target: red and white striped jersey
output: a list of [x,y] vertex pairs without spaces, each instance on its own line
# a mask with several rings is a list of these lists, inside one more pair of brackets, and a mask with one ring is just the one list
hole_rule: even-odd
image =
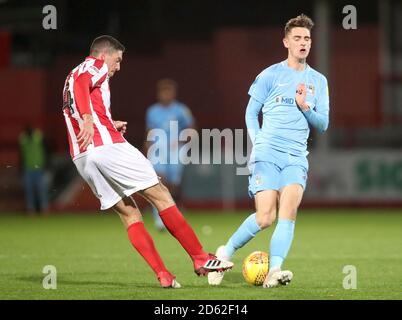
[[[96,147],[109,144],[126,142],[123,136],[115,127],[111,116],[110,103],[110,93],[108,71],[108,66],[102,61],[91,56],[86,58],[84,62],[79,65],[71,71],[66,80],[63,92],[63,112],[67,128],[71,156],[73,159],[86,153]],[[80,127],[83,122],[83,114],[92,114],[94,123],[94,133],[93,142],[84,150],[80,149],[77,137],[80,131]]]

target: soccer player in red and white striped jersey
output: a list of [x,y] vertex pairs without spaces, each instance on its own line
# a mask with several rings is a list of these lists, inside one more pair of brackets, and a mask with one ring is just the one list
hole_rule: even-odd
[[[104,60],[90,56],[86,58],[84,62],[72,70],[67,78],[64,89],[64,114],[67,127],[70,146],[70,153],[73,159],[81,156],[93,148],[98,146],[116,143],[121,143],[126,141],[119,131],[123,125],[120,121],[117,128],[111,117],[110,108],[110,96],[109,79],[114,73],[120,69],[120,63],[122,59],[122,51],[120,50],[114,58],[104,55]],[[84,121],[87,117],[92,117],[93,125],[89,124],[89,130],[84,130],[79,137],[81,129],[79,125],[88,124],[92,121]],[[80,142],[84,142],[82,148],[79,147]],[[89,139],[92,135],[92,128],[93,132],[92,142]]]
[[102,210],[112,209],[117,212],[127,230],[130,242],[145,260],[155,273],[162,287],[180,288],[173,274],[168,271],[155,247],[154,242],[144,226],[140,212],[131,196],[137,192],[157,208],[160,216],[169,232],[176,238],[191,257],[196,275],[204,275],[211,271],[224,271],[232,268],[233,263],[219,260],[213,255],[206,253],[193,230],[178,209],[168,190],[159,180],[149,160],[140,152],[124,139],[123,135],[127,128],[127,122],[113,120],[111,115],[109,79],[119,70],[125,48],[119,41],[110,36],[100,36],[93,41],[90,50],[90,55],[78,66],[71,71],[66,80],[63,95],[63,111],[67,128],[71,156],[80,174],[88,184],[100,201]]

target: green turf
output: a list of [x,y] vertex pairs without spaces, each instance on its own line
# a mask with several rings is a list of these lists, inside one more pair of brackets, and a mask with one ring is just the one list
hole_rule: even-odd
[[[149,213],[145,217],[145,221],[168,268],[175,273],[183,288],[179,290],[161,289],[152,272],[130,245],[123,227],[115,214],[102,215],[98,213],[88,214],[54,215],[43,217],[25,217],[21,215],[0,215],[0,299],[260,299],[402,299],[402,212],[378,210],[304,210],[299,213],[294,241],[285,266],[294,272],[295,276],[290,286],[268,290],[246,284],[241,275],[241,262],[246,255],[255,250],[267,251],[272,228],[259,233],[255,239],[237,252],[234,258],[235,268],[225,276],[223,284],[219,287],[208,287],[206,278],[194,276],[191,261],[176,241],[167,233],[160,233],[154,230]],[[248,213],[193,212],[185,214],[207,250],[214,251],[218,245],[223,244]],[[43,275],[42,270],[45,265],[54,265],[57,269],[57,290],[45,290],[42,286]],[[357,268],[357,289],[345,290],[342,285],[345,275],[342,268],[350,264]]]

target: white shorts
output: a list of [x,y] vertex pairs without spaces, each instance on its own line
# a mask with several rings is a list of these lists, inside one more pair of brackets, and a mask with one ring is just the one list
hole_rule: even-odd
[[101,210],[109,209],[123,198],[129,196],[138,191],[146,189],[159,183],[157,175],[150,161],[137,149],[127,142],[100,146],[95,148],[81,157],[74,159],[74,163],[83,179],[86,181],[100,201],[101,205]]

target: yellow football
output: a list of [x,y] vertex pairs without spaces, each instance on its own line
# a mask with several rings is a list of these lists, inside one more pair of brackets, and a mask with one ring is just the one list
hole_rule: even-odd
[[247,283],[257,286],[261,286],[263,283],[268,273],[269,261],[267,253],[262,251],[254,251],[244,259],[242,269],[242,273]]

